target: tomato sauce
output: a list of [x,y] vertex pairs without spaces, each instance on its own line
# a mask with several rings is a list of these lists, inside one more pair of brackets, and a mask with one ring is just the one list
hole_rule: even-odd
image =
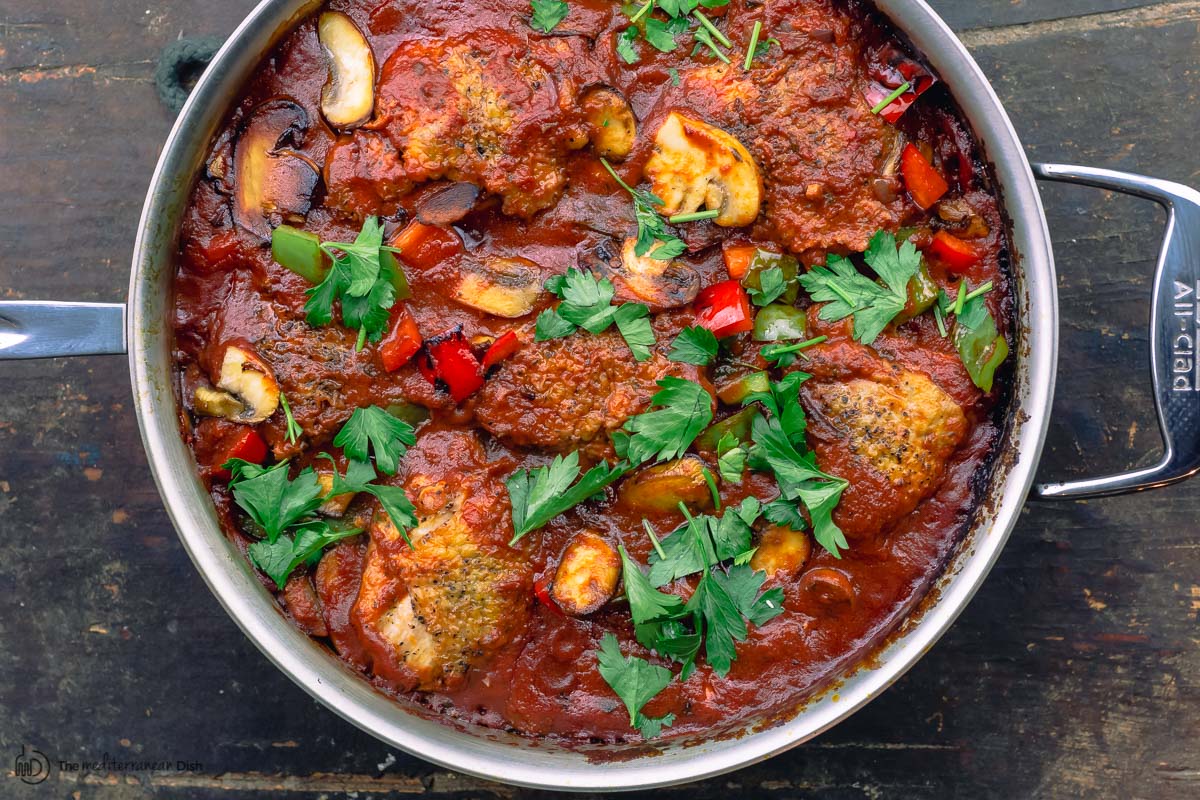
[[[388,484],[407,485],[425,468],[488,499],[478,540],[484,553],[502,553],[513,531],[502,477],[546,463],[559,450],[496,434],[499,429],[552,423],[518,407],[519,384],[499,403],[494,385],[460,403],[421,376],[416,360],[388,372],[374,343],[356,351],[356,333],[336,323],[316,328],[304,321],[309,282],[272,259],[269,228],[284,220],[329,241],[352,242],[367,215],[380,215],[388,242],[407,229],[431,195],[455,181],[478,185],[482,199],[458,219],[432,228],[400,257],[413,297],[404,304],[425,339],[456,329],[478,344],[515,330],[529,348],[533,319],[555,299],[544,292],[531,312],[515,320],[487,314],[456,301],[455,288],[470,265],[487,258],[519,258],[535,267],[541,280],[609,258],[634,229],[630,195],[612,180],[591,148],[565,145],[585,124],[572,98],[587,85],[611,86],[627,100],[639,127],[633,150],[613,168],[634,187],[653,151],[653,136],[673,109],[729,132],[747,147],[764,174],[763,211],[749,227],[725,228],[704,221],[678,226],[688,250],[680,259],[705,287],[728,279],[721,247],[749,244],[797,256],[803,268],[825,263],[828,254],[862,253],[875,230],[903,230],[924,251],[940,229],[968,238],[980,258],[963,273],[927,258],[932,281],[950,291],[964,276],[972,287],[992,281],[986,305],[1011,341],[1013,313],[1005,224],[982,155],[944,86],[936,84],[893,124],[871,112],[871,87],[891,88],[896,68],[920,61],[870,7],[856,0],[786,0],[703,9],[734,43],[727,66],[704,51],[692,57],[690,36],[671,54],[639,44],[640,62],[625,64],[615,46],[630,19],[610,0],[569,0],[569,16],[548,36],[530,28],[525,0],[440,4],[401,0],[333,0],[367,37],[378,69],[375,118],[355,131],[338,131],[323,121],[320,97],[329,72],[314,18],[302,22],[264,59],[218,136],[183,223],[175,283],[175,350],[183,430],[229,535],[244,548],[253,540],[219,470],[222,447],[244,424],[195,413],[197,388],[214,383],[229,344],[252,348],[273,372],[305,435],[290,443],[282,413],[255,425],[277,459],[313,465],[355,408],[398,404],[428,410],[412,459]],[[1002,368],[990,393],[977,388],[931,313],[889,328],[867,349],[855,343],[849,321],[827,322],[801,291],[811,334],[828,336],[821,353],[856,352],[861,358],[824,365],[814,381],[869,381],[896,370],[923,376],[961,411],[955,444],[911,508],[861,453],[835,438],[814,446],[823,466],[851,483],[834,518],[854,534],[840,560],[816,546],[801,569],[768,577],[784,591],[784,614],[750,631],[726,677],[717,676],[702,658],[689,681],[673,681],[645,709],[646,715],[676,714],[669,736],[721,731],[794,708],[866,655],[910,612],[945,565],[980,501],[1007,417],[1007,371]],[[585,617],[569,617],[537,600],[533,584],[552,578],[564,550],[582,527],[623,546],[643,565],[652,551],[642,520],[667,533],[684,519],[677,511],[635,511],[615,488],[531,533],[514,547],[522,566],[506,591],[523,596],[519,630],[456,681],[433,691],[416,691],[392,673],[386,646],[364,635],[354,621],[371,535],[355,536],[326,550],[318,565],[295,572],[279,602],[295,620],[385,690],[415,701],[450,719],[572,741],[637,740],[624,707],[597,670],[595,651],[602,635],[615,632],[625,652],[653,658],[635,641],[628,606],[616,600]],[[282,101],[296,122],[278,141],[298,175],[311,163],[320,177],[302,209],[285,208],[249,225],[238,216],[236,150],[257,108]],[[951,200],[927,212],[912,203],[896,166],[902,144],[915,141],[949,183]],[[607,363],[630,355],[617,346],[599,351],[596,376],[581,392],[618,394],[640,380]],[[445,94],[481,92],[485,109],[507,109],[503,124],[454,117]],[[726,506],[752,494],[767,502],[778,494],[772,476],[748,471],[745,482],[720,488]],[[655,312],[652,325],[662,350],[695,316],[688,303]],[[590,463],[612,455],[606,437],[621,418],[577,446]],[[564,417],[581,402],[571,374],[547,373],[538,385],[563,385]],[[744,72],[741,63],[754,21],[762,21],[767,50]],[[425,149],[400,156],[387,133],[399,126]],[[358,496],[345,514],[368,524],[375,501]],[[712,369],[678,366],[685,376],[711,386]],[[733,344],[755,357],[748,333]],[[737,409],[720,403],[718,419]]]

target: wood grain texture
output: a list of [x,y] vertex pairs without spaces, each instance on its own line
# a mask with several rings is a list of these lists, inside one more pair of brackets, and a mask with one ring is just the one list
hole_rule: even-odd
[[[204,587],[169,525],[143,459],[123,359],[0,364],[0,797],[89,797],[97,800],[362,797],[548,797],[458,776],[387,748],[308,699],[247,642]],[[1200,795],[1200,484],[1194,482],[1150,494],[1104,501],[1029,505],[991,577],[951,631],[908,675],[861,713],[809,745],[722,779],[642,796],[704,798],[1193,798]],[[170,121],[150,82],[158,53],[177,35],[226,35],[251,5],[247,0],[132,2],[125,0],[5,0],[0,12],[0,296],[118,301],[124,297],[133,236],[146,184]],[[1032,157],[1138,171],[1200,184],[1196,94],[1200,78],[1200,1],[935,0],[993,80]],[[1058,255],[1063,319],[1060,387],[1043,467],[1043,477],[1075,477],[1152,461],[1159,443],[1146,377],[1149,286],[1162,219],[1155,207],[1091,190],[1046,186],[1044,194]],[[183,759],[204,765],[193,772],[53,774],[42,786],[26,787],[5,774],[24,744],[57,759]]]

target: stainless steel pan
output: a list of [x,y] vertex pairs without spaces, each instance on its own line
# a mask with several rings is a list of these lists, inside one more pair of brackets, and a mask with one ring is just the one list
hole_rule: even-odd
[[645,788],[702,779],[757,762],[815,736],[846,717],[880,693],[926,652],[962,611],[999,555],[1033,482],[1051,407],[1058,347],[1058,311],[1050,240],[1035,178],[1069,181],[1132,194],[1163,204],[1171,215],[1154,287],[1151,367],[1166,454],[1157,466],[1111,477],[1036,487],[1039,497],[1074,498],[1119,493],[1166,485],[1200,471],[1200,398],[1196,352],[1200,319],[1200,194],[1184,186],[1110,171],[1051,165],[1029,166],[1019,140],[992,88],[958,39],[923,0],[878,0],[878,6],[910,37],[950,86],[991,160],[1012,226],[1019,315],[1014,420],[985,503],[919,619],[878,651],[873,667],[851,671],[835,689],[813,700],[787,721],[734,738],[664,745],[663,752],[605,761],[594,755],[492,731],[451,728],[381,694],[287,621],[240,554],[227,542],[177,426],[177,409],[171,374],[171,282],[181,213],[217,128],[262,55],[298,20],[321,4],[313,0],[263,0],[225,44],[194,91],[170,135],[150,185],[138,233],[127,305],[0,302],[0,359],[128,352],[137,410],[147,456],[169,514],[197,568],[227,611],[262,651],[305,690],[346,719],[390,744],[452,769],[513,784],[572,790]]

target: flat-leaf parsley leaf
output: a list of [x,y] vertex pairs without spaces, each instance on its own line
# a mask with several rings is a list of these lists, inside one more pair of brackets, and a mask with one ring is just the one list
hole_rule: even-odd
[[568,3],[561,0],[531,0],[532,15],[531,22],[532,27],[544,33],[549,33],[566,18],[569,12]]
[[908,301],[908,283],[920,268],[921,256],[911,241],[906,241],[898,247],[892,234],[880,230],[871,240],[864,257],[867,263],[882,279],[884,286],[860,273],[849,259],[834,254],[828,255],[826,267],[815,267],[798,279],[815,301],[826,304],[819,311],[821,319],[834,322],[853,315],[854,338],[869,345],[903,309]]

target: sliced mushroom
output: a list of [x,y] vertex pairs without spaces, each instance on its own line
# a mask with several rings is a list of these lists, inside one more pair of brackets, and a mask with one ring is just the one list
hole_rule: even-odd
[[624,241],[619,259],[610,259],[600,263],[601,269],[614,284],[617,299],[621,301],[646,303],[654,312],[687,305],[694,301],[700,290],[700,276],[693,268],[674,260],[653,259],[649,253],[642,256],[636,254],[636,239],[631,237]]
[[838,614],[851,609],[856,602],[856,592],[850,578],[840,571],[832,568],[818,567],[804,574],[800,582],[800,593],[806,606],[830,614]]
[[302,223],[311,205],[313,195],[320,177],[320,170],[306,157],[290,148],[299,146],[308,127],[308,115],[299,105],[289,99],[274,99],[261,104],[250,116],[239,136],[234,149],[234,213],[236,221],[245,228],[265,238],[270,235],[272,220]]
[[198,386],[195,391],[193,401],[193,407],[196,413],[206,416],[231,419],[242,413],[244,405],[230,393],[207,386]]
[[339,12],[326,12],[321,14],[318,23],[318,35],[327,55],[329,77],[321,92],[321,111],[332,127],[345,130],[359,126],[370,119],[374,108],[375,86],[375,61],[372,49],[363,34],[349,17]]
[[585,531],[576,535],[566,549],[555,573],[551,595],[562,611],[570,616],[581,616],[593,613],[603,606],[614,594],[620,577],[621,565],[619,554],[609,542],[597,534]]
[[581,98],[581,104],[589,130],[589,138],[594,150],[599,156],[618,161],[626,158],[634,147],[637,131],[637,123],[629,104],[621,93],[607,86],[597,86],[586,91]]
[[763,533],[750,563],[751,569],[765,571],[769,577],[780,570],[789,573],[799,572],[811,555],[812,545],[807,534],[784,526],[771,525]]
[[[354,493],[345,493],[329,497],[317,508],[318,513],[331,517],[340,517],[344,515],[351,502],[357,494]],[[334,477],[331,467],[322,467],[317,469],[316,476],[322,491],[322,495],[326,495],[333,489]]]
[[456,182],[436,191],[421,200],[416,209],[416,218],[421,224],[444,227],[460,221],[473,209],[480,194],[479,186],[466,182]]
[[671,511],[677,509],[680,502],[693,509],[705,508],[712,504],[712,495],[704,471],[704,464],[698,457],[689,455],[679,459],[644,469],[622,484],[619,494],[620,500],[633,510],[645,513]]
[[258,424],[274,414],[279,405],[280,390],[272,372],[257,356],[237,346],[228,346],[224,354],[217,389],[200,386],[195,391],[194,408],[197,413],[208,416],[219,417],[246,424]]
[[654,194],[665,202],[659,211],[665,216],[693,212],[702,207],[721,211],[713,222],[726,228],[751,224],[758,215],[763,195],[763,182],[758,168],[746,147],[728,132],[672,111],[657,133],[654,152],[644,169]]
[[493,257],[482,261],[469,261],[463,264],[463,275],[455,291],[455,298],[463,304],[496,316],[507,318],[521,317],[531,312],[542,290],[540,271],[535,263],[523,258]]

